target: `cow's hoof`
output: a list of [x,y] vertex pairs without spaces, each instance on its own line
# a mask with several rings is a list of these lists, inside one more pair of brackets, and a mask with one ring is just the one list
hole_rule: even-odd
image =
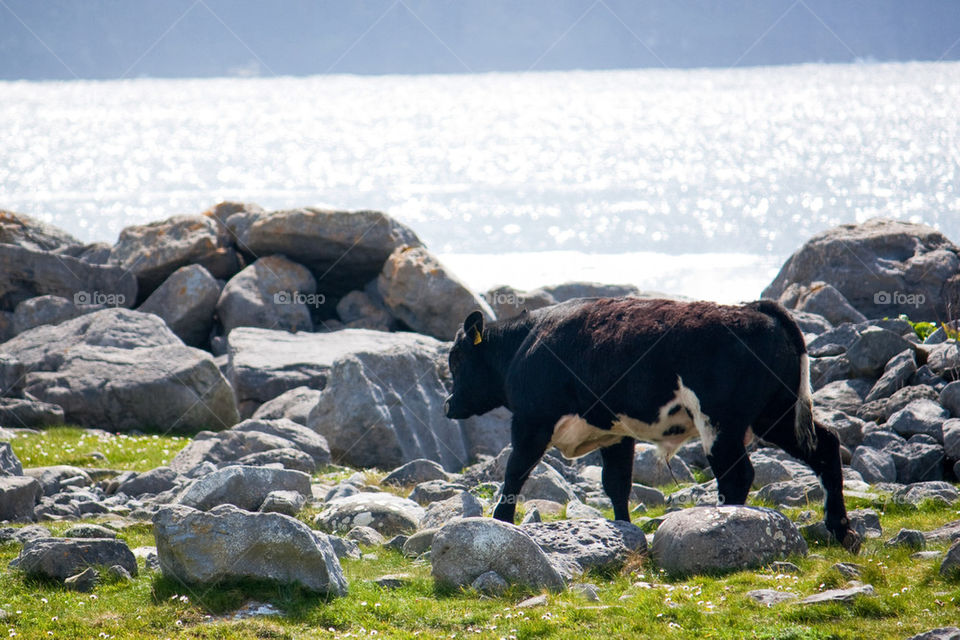
[[848,529],[841,541],[842,546],[851,553],[855,555],[859,553],[862,541],[860,536],[852,530]]

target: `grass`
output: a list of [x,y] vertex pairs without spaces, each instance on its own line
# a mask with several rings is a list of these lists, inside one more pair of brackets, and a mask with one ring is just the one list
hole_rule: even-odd
[[[515,587],[499,598],[483,597],[471,590],[436,590],[426,562],[411,560],[384,548],[366,549],[364,559],[342,561],[351,593],[334,600],[298,588],[248,580],[209,587],[187,586],[143,568],[131,584],[104,584],[90,594],[73,593],[54,583],[34,581],[8,569],[0,586],[0,633],[25,638],[315,638],[377,637],[396,638],[575,638],[579,640],[621,638],[764,638],[769,639],[902,638],[937,627],[954,625],[960,617],[960,582],[939,577],[937,560],[914,560],[909,551],[887,549],[881,540],[867,540],[860,555],[854,558],[838,547],[812,544],[808,557],[791,558],[800,568],[799,574],[780,574],[764,569],[722,575],[673,578],[660,573],[646,557],[635,557],[622,572],[588,574],[580,579],[595,585],[601,600],[592,603],[574,593],[547,594],[548,606],[518,609],[514,606],[534,593]],[[144,469],[145,459],[161,460],[181,442],[149,437],[119,437],[106,448],[99,437],[82,437],[80,430],[57,429],[13,441],[16,452],[44,449],[38,458],[45,464],[95,462],[89,465]],[[759,606],[744,594],[752,589],[771,588],[806,595],[847,583],[831,566],[837,562],[853,562],[863,567],[863,580],[873,585],[877,594],[848,604]],[[960,517],[958,509],[930,503],[916,510],[886,502],[857,499],[849,507],[873,506],[880,514],[886,540],[902,528],[930,529]],[[231,612],[251,601],[273,603],[284,615],[233,621]],[[149,523],[133,523],[118,533],[131,547],[154,544]],[[373,579],[388,573],[409,573],[409,584],[393,590],[379,588]],[[0,563],[8,563],[20,550],[17,544],[0,545]],[[45,523],[56,535],[73,522]],[[109,465],[88,455],[94,447],[106,455]],[[316,509],[307,509],[300,518],[309,523]],[[56,455],[56,443],[72,448]],[[800,508],[786,513],[797,519]],[[663,507],[646,515],[662,515]]]
[[179,451],[189,442],[189,438],[169,435],[147,434],[141,435],[113,434],[74,427],[61,426],[49,428],[37,434],[21,435],[11,441],[11,446],[24,467],[50,466],[60,464],[84,467],[102,467],[124,470],[145,471],[168,464]]

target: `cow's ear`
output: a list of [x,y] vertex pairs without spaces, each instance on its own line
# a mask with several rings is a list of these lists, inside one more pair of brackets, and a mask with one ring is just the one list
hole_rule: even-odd
[[481,312],[478,310],[470,313],[465,320],[463,327],[466,336],[471,340],[472,344],[477,345],[482,342],[482,338],[484,318]]

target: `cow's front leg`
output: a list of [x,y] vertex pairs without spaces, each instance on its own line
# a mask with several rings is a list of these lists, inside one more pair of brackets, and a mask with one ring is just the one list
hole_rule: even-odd
[[511,428],[512,436],[512,449],[507,462],[504,480],[499,501],[494,511],[494,518],[503,521],[513,523],[518,496],[523,485],[543,455],[552,437],[552,425],[538,424],[519,419],[514,415]]
[[632,476],[635,440],[631,438],[624,438],[618,443],[600,450],[603,464],[602,477],[603,488],[613,504],[615,520],[630,521],[629,508],[629,498],[632,487]]

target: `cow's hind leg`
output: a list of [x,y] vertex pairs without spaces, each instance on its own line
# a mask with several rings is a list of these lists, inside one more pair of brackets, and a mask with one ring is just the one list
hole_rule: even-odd
[[632,480],[634,449],[635,441],[631,438],[623,438],[619,443],[600,449],[603,463],[602,479],[603,488],[613,504],[615,520],[630,521],[629,508],[629,497],[632,487]]
[[516,505],[520,491],[530,474],[542,457],[552,436],[551,426],[544,427],[521,420],[514,416],[511,428],[512,436],[512,450],[508,459],[500,499],[494,511],[494,519],[514,523]]
[[766,433],[760,434],[762,438],[780,446],[784,451],[808,464],[818,477],[825,491],[825,523],[829,531],[846,549],[855,554],[859,552],[861,541],[859,536],[850,528],[843,497],[843,481],[839,442],[835,434],[819,425],[815,425],[816,445],[812,451],[797,442],[792,412],[787,419],[782,420]]
[[754,471],[745,448],[743,435],[746,431],[745,427],[741,429],[726,429],[718,434],[707,457],[716,478],[718,486],[719,504],[738,505],[744,504],[752,484],[754,476]]

